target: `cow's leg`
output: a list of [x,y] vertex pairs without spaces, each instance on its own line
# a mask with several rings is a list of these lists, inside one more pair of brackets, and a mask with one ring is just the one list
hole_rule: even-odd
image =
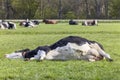
[[110,56],[109,54],[105,53],[105,51],[101,49],[97,43],[93,44],[91,44],[90,47],[96,49],[100,55],[106,58],[107,60],[112,61],[113,61]]
[[87,55],[88,61],[92,62],[96,61],[95,58],[95,56],[91,55]]
[[93,56],[92,58],[96,61],[103,59],[103,55],[102,57],[97,50],[93,48],[89,49],[91,50],[88,50],[87,54]]
[[106,53],[101,49],[102,50],[98,50],[100,54],[101,55],[107,59],[109,61],[113,61],[110,56],[110,55]]
[[96,60],[95,56],[88,54],[87,55],[81,56],[81,60],[86,60],[92,62],[96,61]]
[[46,57],[46,53],[43,51],[39,50],[37,53],[37,55],[35,55],[35,56],[30,58],[30,60],[40,60],[40,61],[44,59]]
[[38,50],[37,54],[38,60],[43,60],[46,56],[46,52],[42,50]]

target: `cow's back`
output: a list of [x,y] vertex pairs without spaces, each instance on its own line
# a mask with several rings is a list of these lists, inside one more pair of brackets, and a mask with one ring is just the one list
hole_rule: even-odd
[[103,46],[101,44],[94,41],[91,41],[81,37],[75,36],[69,36],[67,37],[66,37],[58,41],[50,46],[51,49],[56,49],[54,48],[65,46],[69,43],[74,43],[78,45],[82,45],[86,43],[90,44],[95,43],[97,43],[103,50]]

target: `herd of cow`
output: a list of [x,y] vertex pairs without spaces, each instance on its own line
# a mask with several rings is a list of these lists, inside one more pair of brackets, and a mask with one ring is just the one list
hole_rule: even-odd
[[[91,61],[97,61],[101,60],[105,58],[108,61],[113,61],[109,54],[105,52],[103,46],[99,43],[98,42],[89,40],[81,37],[75,36],[69,36],[64,38],[63,38],[56,42],[50,45],[44,46],[40,46],[32,50],[31,50],[28,48],[21,50],[14,51],[13,53],[9,54],[5,54],[5,57],[9,59],[14,59],[19,58],[27,61],[32,60],[38,60],[40,61],[45,59],[46,60],[85,60],[93,62]],[[20,22],[19,26],[30,27],[35,27],[35,26],[40,24],[40,21],[34,20],[32,21],[27,19],[27,20]],[[16,29],[16,24],[12,22],[6,21],[2,21],[1,19],[0,24],[0,28],[3,29]],[[97,25],[97,20],[93,20],[91,21],[84,21],[83,20],[82,25],[87,26]],[[45,19],[41,22],[44,22],[46,24],[55,24],[58,22],[55,20],[51,20]],[[70,25],[77,25],[79,24],[75,21],[71,20],[69,22]]]
[[[12,22],[8,21],[0,20],[0,29],[16,29],[16,24]],[[18,24],[21,26],[28,27],[35,27],[35,26],[40,24],[40,21],[36,20],[30,20],[26,19],[28,20],[22,21]],[[86,20],[82,22],[82,25],[87,26],[99,25],[97,24],[97,20]],[[43,19],[42,23],[43,22],[46,24],[56,24],[59,22],[56,20]],[[69,25],[78,25],[78,22],[71,19],[69,22]]]

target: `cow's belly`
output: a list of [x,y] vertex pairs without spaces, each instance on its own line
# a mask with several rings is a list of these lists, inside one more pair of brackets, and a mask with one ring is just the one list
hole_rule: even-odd
[[75,59],[84,59],[82,58],[86,56],[88,51],[90,48],[88,43],[84,44],[80,46],[74,43],[69,43],[65,46],[61,47],[59,47],[53,50],[48,53],[45,59],[54,60],[68,60],[72,59],[70,60]]

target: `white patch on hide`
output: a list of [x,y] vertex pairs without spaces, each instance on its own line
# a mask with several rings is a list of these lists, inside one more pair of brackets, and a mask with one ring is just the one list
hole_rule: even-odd
[[67,45],[62,47],[58,47],[54,50],[50,51],[45,58],[46,59],[60,60],[64,60],[77,59],[81,59],[81,55],[82,56],[86,55],[88,51],[90,48],[88,43],[84,44],[80,46],[74,43],[68,43]]

